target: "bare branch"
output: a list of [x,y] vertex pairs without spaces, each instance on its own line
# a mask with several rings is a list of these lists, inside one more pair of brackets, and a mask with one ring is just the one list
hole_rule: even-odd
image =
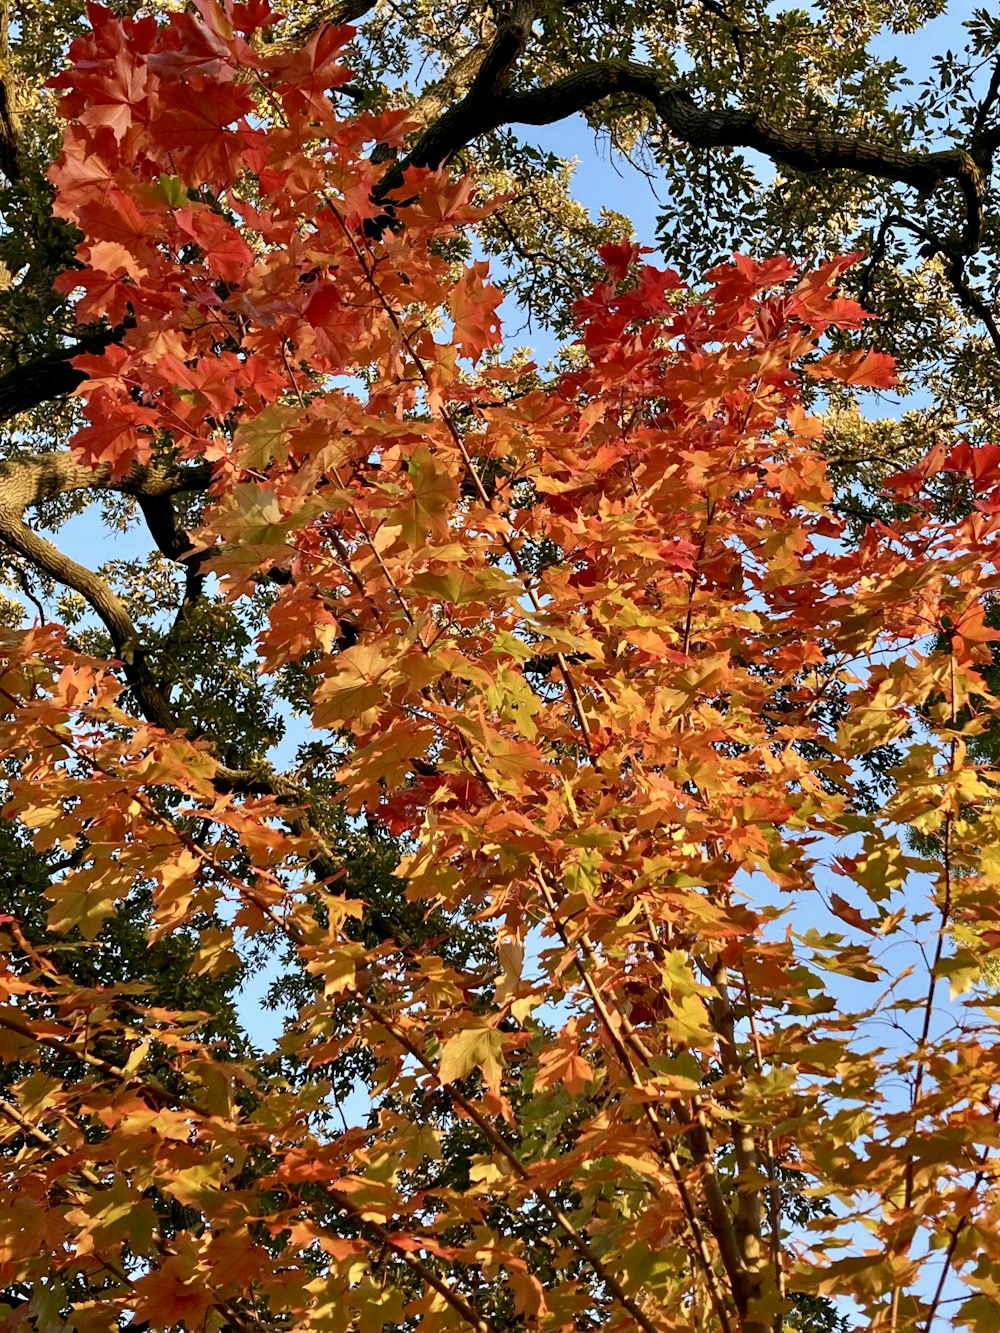
[[666,82],[662,73],[650,67],[621,59],[587,63],[548,86],[522,92],[504,92],[488,77],[486,64],[464,98],[424,131],[406,160],[387,173],[378,190],[380,199],[401,184],[406,165],[438,167],[475,139],[505,124],[548,124],[586,110],[610,96],[628,94],[651,104],[668,133],[695,148],[744,147],[756,150],[778,163],[804,173],[840,169],[895,182],[930,194],[948,182],[956,184],[964,197],[966,213],[962,245],[967,254],[979,248],[983,227],[984,171],[972,154],[960,148],[930,152],[901,149],[881,142],[830,131],[786,127],[754,111],[702,108],[686,90]]

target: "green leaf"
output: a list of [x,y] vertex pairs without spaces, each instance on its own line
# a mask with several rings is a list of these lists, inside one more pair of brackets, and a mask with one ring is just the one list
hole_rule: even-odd
[[154,191],[157,198],[172,208],[180,208],[189,202],[187,190],[178,177],[161,173]]
[[957,1320],[980,1333],[1000,1333],[1000,1302],[983,1294],[979,1294],[965,1301],[956,1313]]

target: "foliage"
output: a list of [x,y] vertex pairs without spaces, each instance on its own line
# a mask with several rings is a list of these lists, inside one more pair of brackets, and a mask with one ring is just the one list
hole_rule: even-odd
[[[79,229],[78,266],[58,281],[82,319],[129,324],[120,341],[79,359],[85,424],[45,480],[69,487],[78,469],[146,505],[188,587],[211,576],[232,605],[265,611],[252,659],[266,677],[287,673],[314,729],[296,779],[214,737],[176,703],[130,609],[9,526],[27,553],[94,600],[111,643],[82,645],[53,623],[4,632],[0,691],[10,844],[37,886],[3,922],[0,1267],[11,1326],[98,1330],[134,1323],[167,1329],[593,1328],[764,1332],[835,1324],[834,1296],[877,1331],[930,1326],[946,1299],[958,1326],[993,1327],[996,1276],[997,1017],[975,989],[977,955],[955,944],[955,923],[997,931],[996,769],[975,742],[995,717],[987,611],[999,585],[1000,448],[942,445],[889,481],[890,519],[849,540],[802,385],[888,386],[886,357],[831,349],[868,316],[836,291],[852,256],[801,273],[789,260],[736,258],[692,288],[624,242],[602,247],[605,278],[575,306],[581,341],[572,367],[549,385],[499,356],[498,292],[481,262],[453,268],[452,244],[490,211],[470,180],[414,166],[389,200],[369,145],[404,141],[405,112],[339,114],[346,32],[319,27],[301,50],[263,45],[267,0],[198,0],[196,11],[120,21],[96,4],[59,86],[68,129],[53,177],[57,215]],[[219,1022],[229,988],[259,952],[288,953],[297,966],[280,991],[295,1011],[274,1053],[261,1057]],[[168,957],[140,983],[114,965],[123,927]],[[875,752],[892,754],[891,797],[872,801],[863,764]],[[208,496],[188,533],[156,506],[175,494]],[[391,877],[350,844],[363,837],[402,860]],[[936,841],[934,858],[901,845],[904,825]],[[47,921],[31,918],[43,883]]]

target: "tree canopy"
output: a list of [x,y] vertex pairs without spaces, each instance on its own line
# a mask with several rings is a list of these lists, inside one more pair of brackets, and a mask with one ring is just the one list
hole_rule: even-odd
[[[35,350],[76,376],[78,425],[64,450],[15,434],[3,481],[0,532],[30,595],[65,588],[64,617],[3,630],[4,898],[0,1022],[0,1275],[7,1324],[42,1329],[624,1329],[778,1333],[860,1318],[873,1330],[996,1327],[997,1011],[976,982],[999,918],[993,692],[1000,446],[946,437],[868,483],[874,517],[860,527],[844,510],[841,459],[831,462],[818,409],[893,383],[892,359],[869,346],[872,314],[846,293],[868,262],[858,253],[813,262],[739,256],[690,281],[620,236],[600,246],[598,282],[572,302],[577,341],[551,375],[503,351],[498,288],[476,251],[511,203],[426,148],[452,124],[487,136],[472,114],[488,76],[493,106],[536,96],[525,9],[494,14],[469,62],[464,120],[387,105],[350,30],[298,13],[286,34],[262,0],[120,17],[95,4],[53,82],[66,132],[41,200],[66,256]],[[35,508],[53,521],[78,492],[137,506],[160,557],[96,572],[48,541],[24,516]],[[288,964],[277,989],[291,1016],[275,1047],[261,1050],[233,1012],[249,970],[274,955]],[[974,211],[958,154],[920,167],[930,209],[951,198],[968,227]],[[543,99],[576,73],[547,68]],[[279,746],[294,709],[295,756]]]

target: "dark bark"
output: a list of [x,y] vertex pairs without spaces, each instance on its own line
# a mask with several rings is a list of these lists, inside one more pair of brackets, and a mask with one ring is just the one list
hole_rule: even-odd
[[0,423],[43,403],[69,395],[88,377],[71,365],[73,357],[88,353],[97,355],[121,339],[125,330],[119,326],[88,334],[66,348],[34,359],[16,367],[0,377]]
[[978,248],[982,236],[986,157],[958,148],[933,152],[900,149],[884,143],[820,129],[792,128],[774,123],[755,111],[700,107],[690,93],[667,82],[657,70],[625,59],[590,62],[551,85],[523,92],[502,92],[494,77],[485,78],[490,58],[464,98],[425,130],[407,158],[389,171],[378,189],[382,198],[401,184],[406,165],[437,167],[477,138],[506,124],[544,125],[586,110],[609,96],[625,94],[649,103],[670,135],[696,148],[743,147],[758,151],[775,162],[804,173],[842,169],[903,184],[928,194],[952,181],[962,192],[966,211],[962,245],[967,254]]

